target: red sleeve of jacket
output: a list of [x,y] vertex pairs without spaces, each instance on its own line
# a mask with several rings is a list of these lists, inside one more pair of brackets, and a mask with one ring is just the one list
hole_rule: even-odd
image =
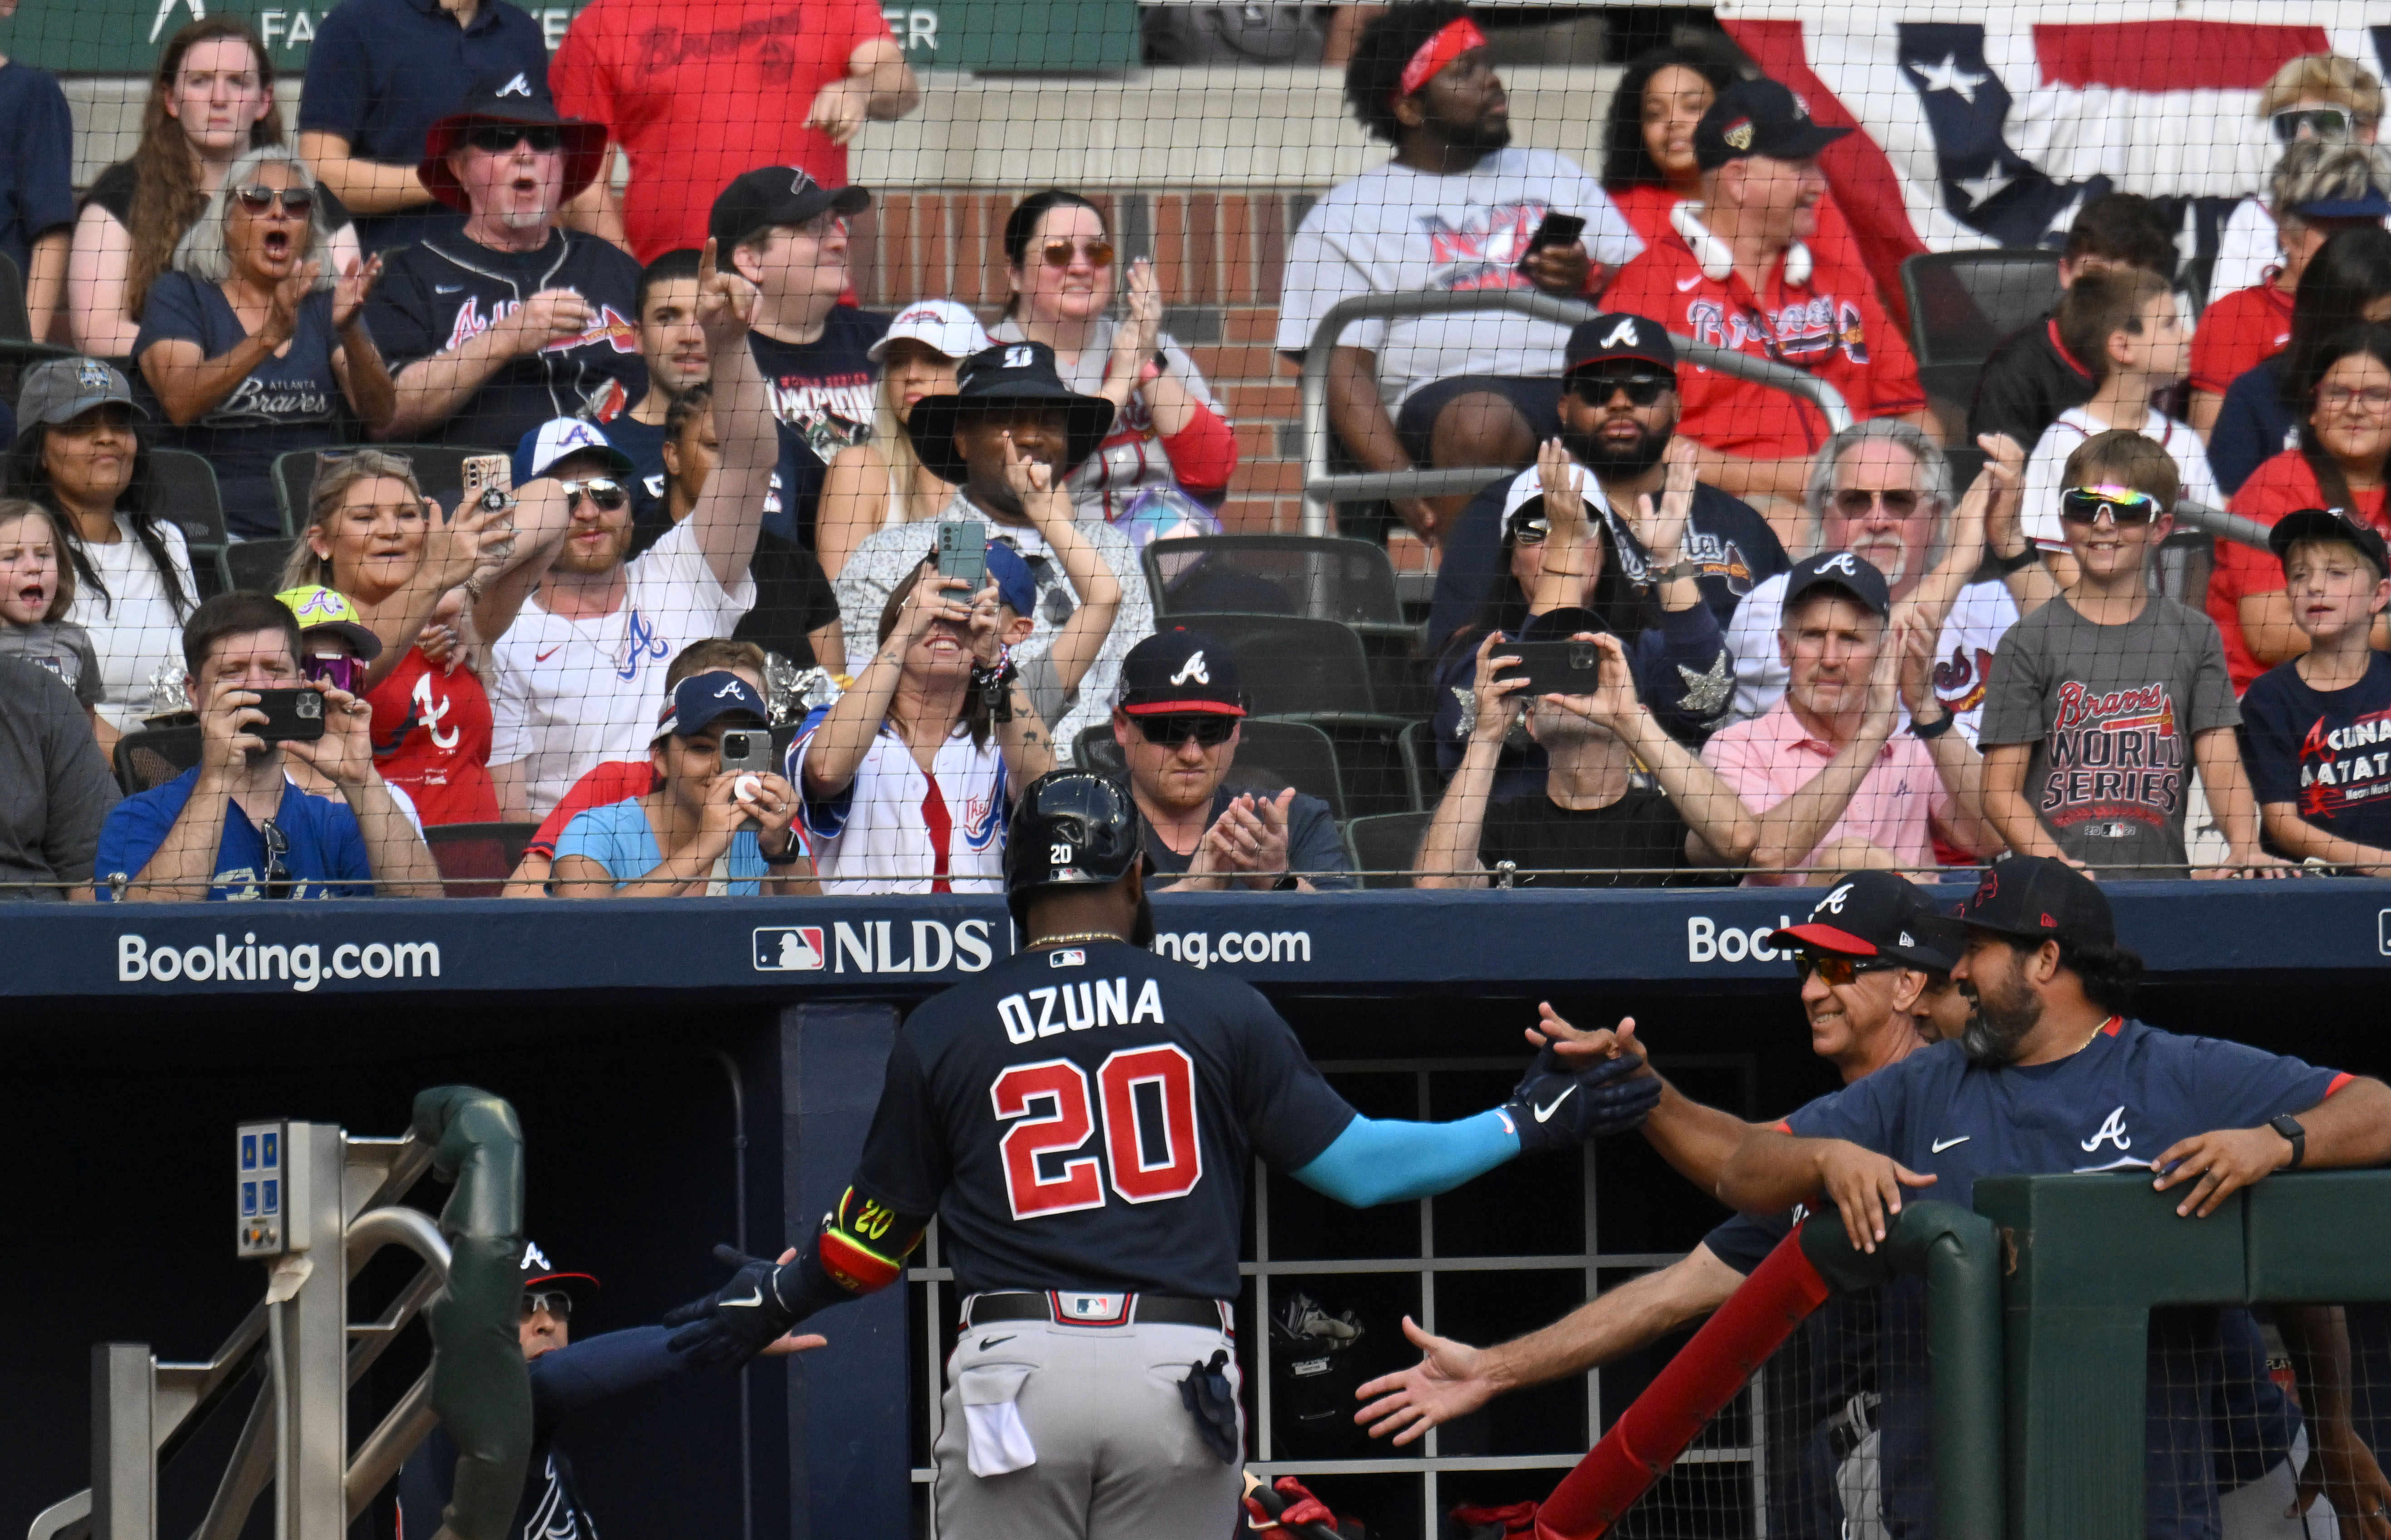
[[1165,436],[1160,441],[1169,457],[1174,478],[1182,487],[1193,493],[1214,494],[1226,492],[1239,458],[1234,429],[1224,417],[1196,399],[1194,415],[1187,427],[1176,434]]

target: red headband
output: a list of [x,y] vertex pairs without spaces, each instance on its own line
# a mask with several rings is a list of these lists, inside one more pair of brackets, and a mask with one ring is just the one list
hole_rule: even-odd
[[1444,26],[1421,45],[1403,70],[1396,97],[1414,95],[1463,53],[1487,45],[1486,37],[1471,19],[1464,16]]

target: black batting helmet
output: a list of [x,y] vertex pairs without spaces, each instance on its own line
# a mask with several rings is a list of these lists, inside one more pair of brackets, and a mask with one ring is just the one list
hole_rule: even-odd
[[1083,770],[1064,769],[1040,776],[1025,789],[1011,817],[1005,858],[1005,892],[1015,924],[1026,924],[1027,900],[1035,892],[1059,886],[1099,886],[1115,882],[1143,863],[1139,813],[1128,787],[1106,776]]

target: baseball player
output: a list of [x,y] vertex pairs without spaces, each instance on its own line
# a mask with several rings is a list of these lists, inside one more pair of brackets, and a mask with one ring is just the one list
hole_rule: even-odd
[[784,1265],[720,1251],[739,1270],[720,1290],[666,1317],[692,1323],[672,1343],[706,1361],[742,1360],[821,1308],[898,1282],[904,1258],[935,1214],[963,1303],[935,1453],[937,1530],[950,1540],[1221,1540],[1237,1518],[1242,1445],[1233,1328],[1241,1216],[1252,1156],[1354,1207],[1441,1193],[1525,1150],[1564,1149],[1638,1123],[1660,1092],[1632,1056],[1577,1070],[1544,1050],[1504,1106],[1449,1124],[1381,1122],[1358,1116],[1310,1064],[1292,1032],[1249,985],[1152,955],[1137,811],[1125,787],[1086,771],[1056,771],[1026,788],[1013,817],[1005,888],[1026,950],[918,1008],[899,1033],[854,1181],[817,1236]]

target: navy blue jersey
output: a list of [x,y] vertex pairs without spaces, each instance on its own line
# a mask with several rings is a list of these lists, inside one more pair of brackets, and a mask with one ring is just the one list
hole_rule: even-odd
[[1112,941],[1020,954],[923,1005],[900,1029],[854,1186],[898,1212],[939,1216],[943,1251],[963,1291],[1102,1288],[1222,1299],[1235,1297],[1242,1207],[1253,1156],[1286,1173],[1311,1163],[1356,1116],[1311,1063],[1289,1028],[1250,985]]
[[2242,708],[2247,736],[2245,757],[2255,799],[2262,804],[2294,804],[2299,819],[2340,838],[2377,848],[2391,847],[2391,655],[2371,653],[2365,675],[2355,685],[2339,690],[2317,690],[2301,678],[2295,662],[2287,662],[2258,676],[2247,688]]
[[769,385],[778,429],[780,453],[763,525],[766,531],[811,550],[818,501],[829,465],[842,450],[870,441],[873,430],[877,370],[867,352],[887,330],[891,316],[839,304],[825,317],[821,335],[812,342],[794,343],[752,331],[749,345]]

